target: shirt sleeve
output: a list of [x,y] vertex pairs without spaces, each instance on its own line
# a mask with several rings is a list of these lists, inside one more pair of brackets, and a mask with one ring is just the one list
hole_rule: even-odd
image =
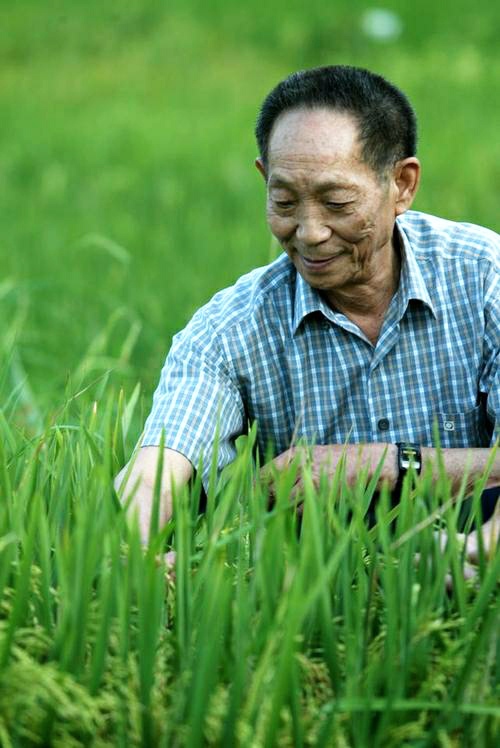
[[[215,446],[217,450],[217,467],[219,472],[236,457],[235,439],[243,433],[246,421],[244,408],[240,393],[224,356],[217,333],[210,324],[203,310],[199,310],[185,329],[175,336],[161,373],[159,384],[154,394],[152,409],[147,419],[140,446],[158,446],[164,429],[166,447],[176,450],[188,458],[196,470],[201,465],[203,486],[207,492]],[[216,433],[218,444],[214,445]]]
[[484,307],[485,319],[485,324],[483,344],[483,361],[482,372],[479,383],[479,390],[487,396],[486,416],[493,429],[491,441],[491,447],[500,435],[500,269],[498,261],[488,274],[485,287],[485,303]]

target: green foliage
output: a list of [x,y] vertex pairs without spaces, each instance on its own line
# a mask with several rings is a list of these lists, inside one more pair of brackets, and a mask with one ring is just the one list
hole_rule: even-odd
[[[474,221],[497,229],[499,83],[497,3],[384,2],[403,20],[402,36],[381,43],[363,34],[360,21],[369,3],[309,1],[251,3],[137,0],[125,3],[22,0],[0,3],[0,597],[0,744],[7,746],[308,746],[492,746],[499,743],[497,638],[499,554],[480,558],[478,581],[463,582],[463,551],[453,537],[459,513],[449,505],[445,481],[434,486],[427,477],[407,492],[398,513],[380,502],[377,527],[369,529],[363,519],[374,485],[345,488],[340,470],[332,486],[305,486],[305,508],[301,521],[288,500],[295,469],[282,476],[272,511],[251,459],[252,434],[240,443],[238,461],[209,496],[206,515],[199,517],[200,482],[175,497],[175,519],[163,530],[153,525],[149,552],[142,547],[137,527],[128,524],[112,486],[112,476],[124,465],[138,437],[170,338],[212,293],[276,254],[265,226],[263,186],[254,168],[253,125],[262,96],[284,75],[297,68],[334,62],[364,65],[385,74],[408,92],[419,113],[424,177],[416,207],[455,219]],[[450,541],[443,552],[430,520],[442,507]],[[161,554],[171,547],[177,551],[175,582],[167,572]],[[453,576],[452,592],[446,592],[446,575]]]
[[[2,419],[0,530],[0,736],[5,746],[53,745],[276,746],[382,746],[455,744],[494,745],[499,736],[500,720],[496,663],[499,603],[496,589],[500,566],[500,551],[480,561],[477,580],[463,582],[463,549],[453,540],[459,508],[451,504],[445,478],[433,485],[429,475],[406,487],[400,507],[392,510],[384,493],[378,502],[376,526],[369,528],[365,516],[375,487],[361,475],[355,488],[347,487],[340,467],[333,483],[315,488],[306,472],[301,517],[289,497],[297,466],[280,476],[272,509],[251,457],[256,431],[240,441],[237,460],[215,488],[211,520],[192,509],[199,502],[199,485],[176,492],[174,518],[163,532],[153,521],[149,549],[142,547],[136,523],[128,521],[110,485],[119,465],[135,395],[128,401],[109,386],[90,409],[81,396],[30,442]],[[434,515],[441,513],[450,538],[443,551],[435,531]],[[175,579],[163,560],[166,549],[176,550]],[[454,584],[447,592],[446,574],[453,574]]]

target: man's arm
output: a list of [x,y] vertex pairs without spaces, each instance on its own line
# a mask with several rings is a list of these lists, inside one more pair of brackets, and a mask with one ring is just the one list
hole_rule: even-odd
[[[382,470],[377,488],[380,489],[385,482],[390,490],[394,488],[398,479],[397,456],[397,448],[395,444],[373,443],[372,444],[336,445],[319,445],[309,449],[299,447],[289,449],[263,468],[263,476],[272,475],[273,469],[280,471],[286,469],[290,462],[298,456],[310,466],[314,483],[318,483],[322,474],[333,477],[340,459],[345,453],[345,474],[348,484],[354,485],[361,469],[368,469],[368,478],[372,477],[381,460],[385,457]],[[463,476],[466,471],[468,476],[466,491],[472,490],[475,481],[484,474],[491,457],[491,450],[487,448],[443,448],[441,454],[444,470],[450,479],[452,492],[457,492],[462,484]],[[487,554],[492,553],[496,547],[500,536],[500,515],[497,504],[494,514],[481,528],[482,542]],[[436,480],[439,475],[438,450],[434,448],[422,447],[422,471],[427,470],[430,464]],[[466,537],[461,536],[466,544],[468,561],[477,562],[479,541],[477,530]],[[498,450],[484,488],[500,487],[500,450]]]
[[[441,451],[444,469],[452,484],[452,491],[459,490],[465,472],[468,476],[466,490],[471,491],[476,480],[482,476],[485,472],[491,457],[491,448],[443,448]],[[435,478],[439,477],[438,456],[438,450],[434,448],[422,447],[422,472],[424,472],[427,465],[431,463]],[[484,488],[500,486],[500,448],[496,454],[493,464]]]
[[[156,446],[148,446],[139,449],[134,463],[121,497],[122,503],[126,502],[131,493],[135,492],[129,510],[130,514],[138,512],[139,527],[142,541],[147,544],[149,536],[154,490],[160,448]],[[188,482],[193,474],[193,467],[190,461],[180,453],[172,449],[164,448],[161,491],[159,524],[161,528],[172,516],[172,485],[179,487]],[[118,474],[114,480],[115,490],[119,490],[127,472],[128,464]]]
[[[375,443],[360,445],[319,445],[311,449],[291,448],[269,463],[277,470],[284,470],[301,450],[305,458],[310,455],[313,478],[319,478],[323,472],[332,477],[343,453],[346,459],[346,478],[349,483],[354,483],[361,468],[368,468],[369,477],[374,473],[381,459],[385,456],[379,488],[385,480],[390,490],[395,486],[397,478],[397,448],[394,444]],[[140,448],[122,494],[123,503],[138,484],[129,511],[137,511],[141,536],[144,543],[148,541],[155,480],[160,447],[151,446]],[[188,482],[193,474],[193,467],[189,460],[177,451],[165,447],[162,475],[160,513],[160,527],[172,517],[172,484],[180,486]],[[452,482],[452,490],[459,490],[464,470],[469,465],[469,484],[484,473],[490,456],[490,449],[442,449],[442,455],[445,470]],[[422,447],[423,470],[428,463],[432,464],[434,472],[438,476],[437,449]],[[486,487],[500,486],[500,451],[496,457]],[[118,492],[129,466],[125,466],[115,478],[115,487]],[[269,471],[269,465],[263,471]]]
[[[311,466],[313,480],[319,480],[322,473],[332,477],[342,456],[345,455],[345,471],[346,479],[349,484],[354,484],[361,469],[368,469],[368,478],[372,477],[379,463],[384,460],[378,488],[385,482],[390,490],[394,488],[398,479],[397,456],[397,445],[381,443],[338,445],[317,445],[311,448],[303,447],[292,447],[277,457],[263,469],[264,473],[269,472],[271,466],[280,471],[284,469],[298,456]],[[451,481],[452,491],[457,491],[462,483],[464,472],[468,475],[467,490],[471,490],[475,482],[485,471],[491,456],[491,450],[487,448],[445,448],[440,451],[445,472]],[[422,446],[422,472],[426,471],[430,465],[437,480],[439,474],[438,449]],[[485,488],[500,486],[500,449],[496,455]]]

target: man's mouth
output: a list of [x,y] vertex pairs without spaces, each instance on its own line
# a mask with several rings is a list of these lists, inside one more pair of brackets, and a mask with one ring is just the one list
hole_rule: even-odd
[[335,260],[339,256],[336,254],[326,258],[316,259],[309,259],[303,256],[301,256],[302,263],[307,269],[312,270],[320,270],[328,265]]

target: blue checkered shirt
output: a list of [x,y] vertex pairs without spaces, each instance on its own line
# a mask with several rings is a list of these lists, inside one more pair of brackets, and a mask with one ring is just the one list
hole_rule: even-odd
[[490,446],[500,425],[500,237],[494,232],[471,224],[455,223],[411,210],[397,219],[402,255],[400,285],[388,309],[375,347],[353,322],[327,305],[322,297],[303,280],[285,254],[269,265],[241,277],[235,285],[216,294],[173,339],[145,427],[141,446],[159,445],[162,428],[165,432],[165,445],[185,455],[196,468],[203,460],[203,483],[207,487],[215,434],[219,428],[218,466],[220,470],[235,458],[235,440],[257,421],[258,447],[262,457],[281,453],[299,438],[313,444],[410,441],[433,446],[435,422],[442,447]]

